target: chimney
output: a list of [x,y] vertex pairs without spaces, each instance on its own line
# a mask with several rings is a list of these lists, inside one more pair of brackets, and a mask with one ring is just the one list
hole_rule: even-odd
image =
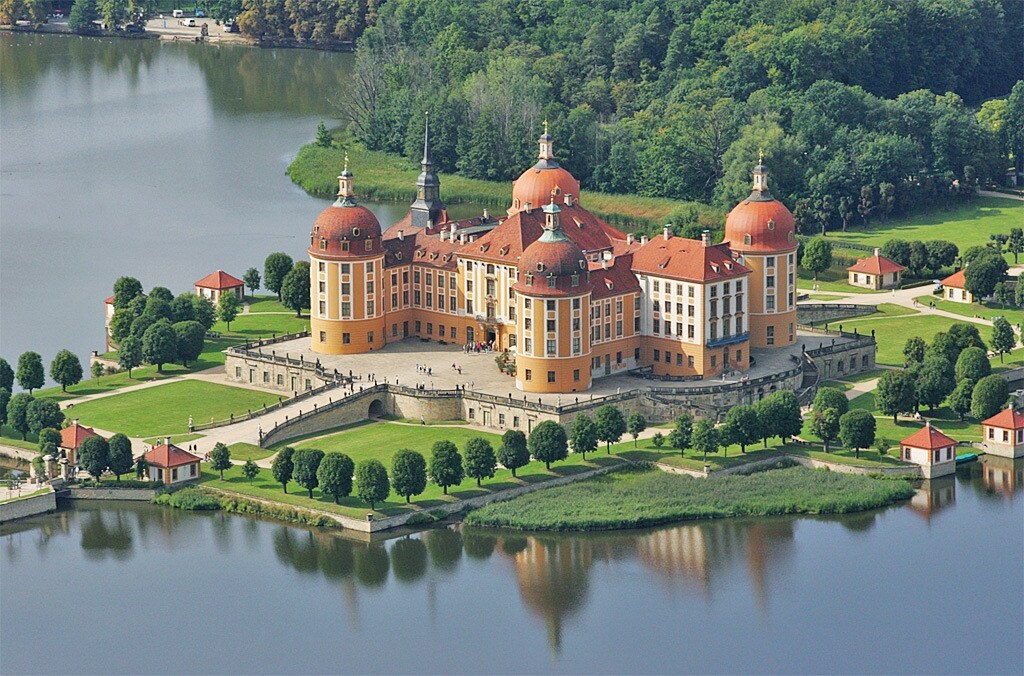
[[73,425],[78,426],[79,424],[79,418],[77,417],[73,419]]
[[702,230],[701,240],[702,246],[707,247],[711,246],[711,236],[709,230]]
[[483,220],[486,221],[490,219],[490,217],[489,210],[485,208],[483,211]]
[[441,241],[445,241],[447,236],[447,231],[446,231],[442,229],[439,234],[440,235],[440,239]]
[[671,224],[666,224],[663,229],[663,236],[665,240],[670,239],[672,235]]
[[170,436],[166,436],[165,439],[165,443],[168,447],[171,446],[171,438]]
[[525,207],[526,214],[527,213],[532,213],[532,202],[526,202]]
[[627,236],[627,244],[632,244],[634,241],[634,236],[632,233],[628,233]]
[[881,248],[877,247],[875,247],[874,250],[874,256],[879,257],[877,256],[881,256]]
[[602,269],[608,269],[609,257],[602,257],[601,262]]
[[647,237],[646,235],[642,235],[640,241],[641,245],[646,245],[648,241]]
[[404,230],[400,229],[398,231],[398,238],[400,241],[404,241]]
[[570,207],[572,206],[572,195],[570,194],[565,194],[564,197],[564,202],[565,206]]

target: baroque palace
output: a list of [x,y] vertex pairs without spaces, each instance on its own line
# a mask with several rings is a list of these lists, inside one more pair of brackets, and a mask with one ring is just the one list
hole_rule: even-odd
[[311,340],[313,352],[336,355],[365,353],[411,336],[461,345],[483,343],[514,356],[516,386],[525,392],[567,393],[588,390],[594,378],[648,367],[655,378],[695,378],[748,369],[751,348],[790,347],[796,340],[796,241],[793,215],[768,190],[766,167],[754,166],[752,194],[728,214],[724,242],[714,244],[706,231],[700,241],[674,236],[670,225],[652,239],[625,234],[583,208],[579,182],[555,160],[553,139],[546,131],[539,139],[539,161],[514,181],[508,214],[449,221],[431,159],[428,121],[416,197],[407,216],[384,231],[373,213],[357,203],[347,158],[336,202],[316,217],[311,234]]

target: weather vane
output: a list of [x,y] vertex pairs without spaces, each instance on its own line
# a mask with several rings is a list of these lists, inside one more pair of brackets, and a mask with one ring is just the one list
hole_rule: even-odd
[[545,118],[543,122],[544,132],[545,135],[549,134],[548,133],[548,120]]
[[758,150],[759,158],[759,164],[763,164],[763,159],[764,155],[763,150],[760,146]]
[[348,171],[349,165],[349,156],[347,152],[347,150],[344,155],[344,171]]

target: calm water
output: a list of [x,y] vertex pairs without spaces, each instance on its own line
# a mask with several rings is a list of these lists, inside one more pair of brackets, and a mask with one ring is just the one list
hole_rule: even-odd
[[[0,530],[1,672],[235,673],[410,672],[795,672],[1020,673],[1024,668],[1022,525],[1024,521],[1024,462],[1015,465],[973,466],[919,494],[910,504],[850,517],[723,520],[632,533],[589,536],[535,536],[465,528],[438,529],[373,544],[236,515],[183,513],[146,504],[84,503],[56,515],[23,521]],[[52,651],[54,637],[72,637],[67,649]]]
[[[344,84],[351,56],[304,50],[259,50],[240,47],[214,48],[185,44],[0,33],[0,354],[11,361],[26,349],[38,350],[48,363],[57,350],[67,347],[84,357],[103,346],[103,303],[118,275],[136,275],[146,287],[164,285],[176,292],[191,291],[193,282],[218,267],[240,276],[249,265],[259,267],[269,252],[283,249],[294,257],[303,256],[312,220],[326,202],[311,198],[291,184],[284,171],[300,145],[312,137],[318,121],[333,115],[332,99]],[[397,220],[408,205],[372,205],[385,225]]]

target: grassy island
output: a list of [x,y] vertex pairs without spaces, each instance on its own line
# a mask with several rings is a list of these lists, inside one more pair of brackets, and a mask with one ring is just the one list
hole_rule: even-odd
[[574,484],[540,491],[527,496],[489,505],[469,513],[467,524],[527,530],[580,531],[648,527],[686,519],[793,514],[838,514],[878,508],[913,496],[914,490],[906,481],[836,473],[799,467],[790,467],[751,474],[700,479],[637,468],[625,469]]

